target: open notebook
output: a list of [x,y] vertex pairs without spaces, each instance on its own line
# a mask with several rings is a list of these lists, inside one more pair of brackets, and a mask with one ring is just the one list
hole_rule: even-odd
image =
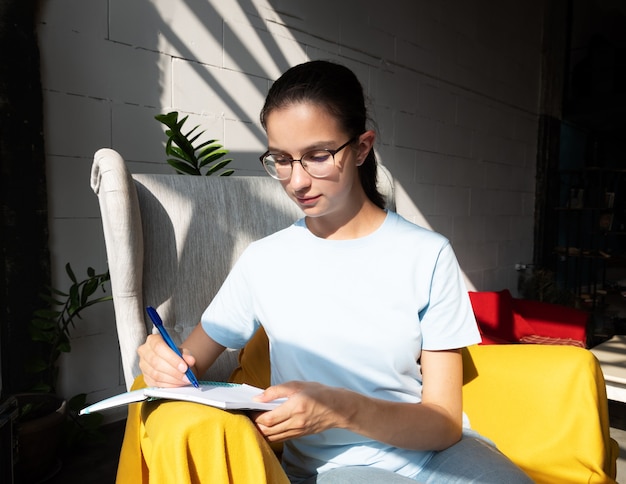
[[80,411],[80,415],[97,412],[111,408],[154,399],[166,399],[193,402],[224,409],[255,410],[271,410],[286,400],[281,399],[266,403],[257,402],[252,399],[262,393],[262,389],[245,384],[201,381],[199,389],[190,385],[176,388],[168,388],[150,387],[123,393],[103,400],[88,406]]

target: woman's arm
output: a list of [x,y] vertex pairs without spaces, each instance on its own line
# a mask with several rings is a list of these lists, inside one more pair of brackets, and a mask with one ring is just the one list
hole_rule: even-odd
[[422,402],[418,404],[386,401],[365,396],[345,389],[330,387],[315,383],[301,382],[292,382],[268,388],[262,397],[265,401],[288,396],[288,401],[276,409],[257,416],[255,421],[261,432],[271,441],[279,441],[323,431],[332,428],[344,428],[365,436],[397,447],[420,450],[440,450],[449,447],[461,438],[462,428],[462,361],[460,349],[443,351],[423,351],[421,358],[423,381]]
[[196,376],[202,376],[224,350],[225,348],[207,335],[199,323],[183,343],[181,349],[183,360],[173,351],[169,348],[161,336],[156,334],[149,335],[145,343],[138,348],[140,359],[139,365],[144,376],[147,386],[174,387],[190,384],[184,372],[190,367]]

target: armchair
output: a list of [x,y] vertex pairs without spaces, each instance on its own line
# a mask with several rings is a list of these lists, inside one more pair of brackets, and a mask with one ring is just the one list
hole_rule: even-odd
[[[299,210],[284,194],[275,180],[263,177],[198,177],[171,175],[130,175],[120,154],[108,148],[95,153],[91,184],[99,200],[110,272],[115,314],[126,384],[129,389],[139,373],[136,350],[146,337],[150,326],[145,317],[144,307],[149,304],[158,308],[170,333],[179,344],[195,325],[241,251],[253,240],[282,228],[301,216]],[[586,349],[571,347],[527,345],[472,346],[464,352],[464,408],[475,428],[491,439],[537,482],[614,482],[617,445],[609,436],[608,411],[604,382],[597,361]],[[259,332],[239,355],[234,351],[226,352],[203,379],[226,380],[237,366],[234,377],[261,386],[269,385],[269,362],[264,334]],[[129,482],[148,482],[148,474],[155,474],[144,454],[137,430],[141,411],[131,409],[122,455]],[[381,168],[382,191],[387,195],[388,205],[393,209],[393,184],[386,170]],[[151,478],[150,482],[168,482]]]

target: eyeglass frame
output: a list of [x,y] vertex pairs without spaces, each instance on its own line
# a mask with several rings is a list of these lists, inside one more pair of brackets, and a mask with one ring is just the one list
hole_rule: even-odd
[[302,155],[300,159],[293,159],[290,154],[289,157],[292,159],[289,161],[291,170],[288,177],[284,178],[279,178],[271,174],[268,170],[267,166],[264,161],[266,157],[272,154],[269,149],[259,157],[259,159],[265,170],[272,178],[279,180],[284,180],[289,179],[293,172],[293,162],[299,162],[304,170],[312,177],[318,179],[326,178],[329,175],[321,176],[317,176],[310,173],[307,169],[307,163],[301,160],[311,153],[322,151],[328,152],[331,156],[333,161],[333,167],[335,164],[335,155],[342,150],[358,139],[358,136],[354,136],[341,146],[334,150],[326,149],[316,149],[308,151]]

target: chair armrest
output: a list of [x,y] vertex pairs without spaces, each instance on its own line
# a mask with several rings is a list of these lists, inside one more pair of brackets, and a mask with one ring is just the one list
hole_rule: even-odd
[[147,336],[142,291],[143,259],[143,239],[140,214],[136,188],[123,160],[118,153],[110,149],[100,149],[95,153],[91,176],[91,186],[99,200],[108,261],[118,337],[126,386],[130,388],[136,376],[140,374],[136,348],[145,341]]
[[496,443],[498,448],[529,474],[537,482],[614,482],[616,459],[618,451],[616,443],[609,436],[608,407],[603,376],[598,362],[591,352],[582,348],[566,346],[516,345],[471,346],[464,351],[464,409],[473,428]]

